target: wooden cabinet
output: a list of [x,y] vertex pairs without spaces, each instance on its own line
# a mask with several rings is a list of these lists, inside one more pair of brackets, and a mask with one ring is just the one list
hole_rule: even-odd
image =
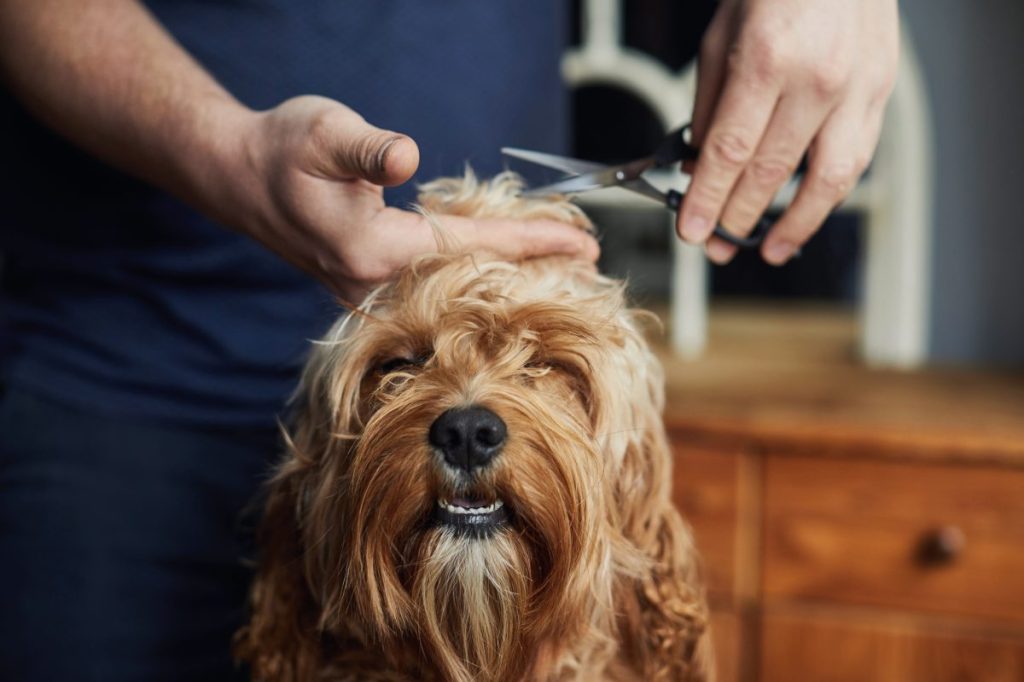
[[721,682],[1024,682],[1024,376],[934,370],[906,373],[867,370],[850,360],[851,321],[816,311],[791,316],[782,324],[743,310],[712,323],[711,353],[697,364],[665,359],[670,397],[666,417],[676,457],[675,500],[692,526],[705,563]]
[[982,632],[899,617],[832,611],[817,613],[793,609],[768,612],[761,621],[762,645],[759,679],[765,682],[794,682],[802,680],[822,682],[1019,682],[1024,679],[1024,646],[1018,633]]
[[824,600],[839,603],[872,605],[1024,623],[1024,470],[1008,470],[959,464],[938,465],[844,458],[777,457],[767,459],[764,480],[764,513],[763,592],[766,599]]

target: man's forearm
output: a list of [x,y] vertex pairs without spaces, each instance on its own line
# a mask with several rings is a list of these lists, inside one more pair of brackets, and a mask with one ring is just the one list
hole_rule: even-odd
[[230,192],[226,176],[235,175],[229,165],[242,159],[238,129],[247,124],[252,114],[229,94],[177,44],[137,0],[0,0],[0,71],[6,84],[36,117],[95,156],[167,190],[217,218],[223,218],[223,192]]

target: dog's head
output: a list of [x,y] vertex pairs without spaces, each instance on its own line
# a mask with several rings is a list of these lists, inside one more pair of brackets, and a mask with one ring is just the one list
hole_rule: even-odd
[[[375,646],[401,667],[417,657],[447,680],[512,679],[526,675],[543,657],[558,658],[570,647],[612,651],[617,618],[613,605],[624,576],[636,579],[650,571],[650,559],[636,545],[656,532],[664,461],[649,454],[659,438],[660,376],[634,313],[625,308],[621,285],[594,272],[588,265],[563,259],[511,264],[476,254],[447,254],[423,259],[369,299],[362,311],[343,320],[317,345],[306,372],[289,441],[291,452],[275,484],[268,514],[270,541],[291,557],[265,569],[256,593],[286,589],[308,612],[287,620],[291,629],[317,631],[322,649]],[[450,181],[429,187],[422,199],[431,212],[476,214],[516,189],[497,185],[472,188]],[[583,215],[562,202],[532,202],[532,212],[586,223]],[[271,575],[289,561],[295,578]]]

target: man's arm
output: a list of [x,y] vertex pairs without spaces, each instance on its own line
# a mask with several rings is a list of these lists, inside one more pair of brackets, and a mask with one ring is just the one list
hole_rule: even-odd
[[3,0],[0,4],[0,67],[5,80],[29,110],[45,123],[97,157],[169,191],[211,214],[224,210],[215,196],[233,193],[226,166],[238,155],[239,131],[250,125],[253,114],[232,97],[164,31],[141,4],[124,0],[32,0]]
[[[158,23],[137,0],[0,0],[0,75],[33,114],[86,151],[181,198],[224,225],[253,237],[353,301],[420,253],[436,250],[432,229],[419,215],[384,207],[381,185],[401,184],[410,178],[418,165],[418,148],[409,137],[375,128],[341,103],[318,97],[298,97],[265,112],[253,112],[224,90]],[[467,247],[486,248],[513,259],[559,253],[597,258],[596,242],[572,227],[545,221],[474,221],[454,218],[444,221],[453,235]]]

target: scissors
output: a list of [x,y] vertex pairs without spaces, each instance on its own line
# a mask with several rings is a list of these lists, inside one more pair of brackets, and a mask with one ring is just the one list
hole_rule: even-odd
[[[677,190],[661,191],[642,176],[648,169],[668,167],[679,162],[696,160],[700,151],[686,140],[691,124],[687,124],[666,135],[651,155],[619,165],[608,165],[528,150],[507,147],[500,150],[504,156],[566,173],[567,177],[552,183],[524,191],[523,196],[542,196],[554,194],[575,194],[610,187],[620,187],[662,203],[677,212],[685,195]],[[713,234],[723,240],[740,248],[750,249],[757,248],[763,241],[773,223],[762,216],[753,230],[746,238],[734,235],[719,224],[715,228]]]

